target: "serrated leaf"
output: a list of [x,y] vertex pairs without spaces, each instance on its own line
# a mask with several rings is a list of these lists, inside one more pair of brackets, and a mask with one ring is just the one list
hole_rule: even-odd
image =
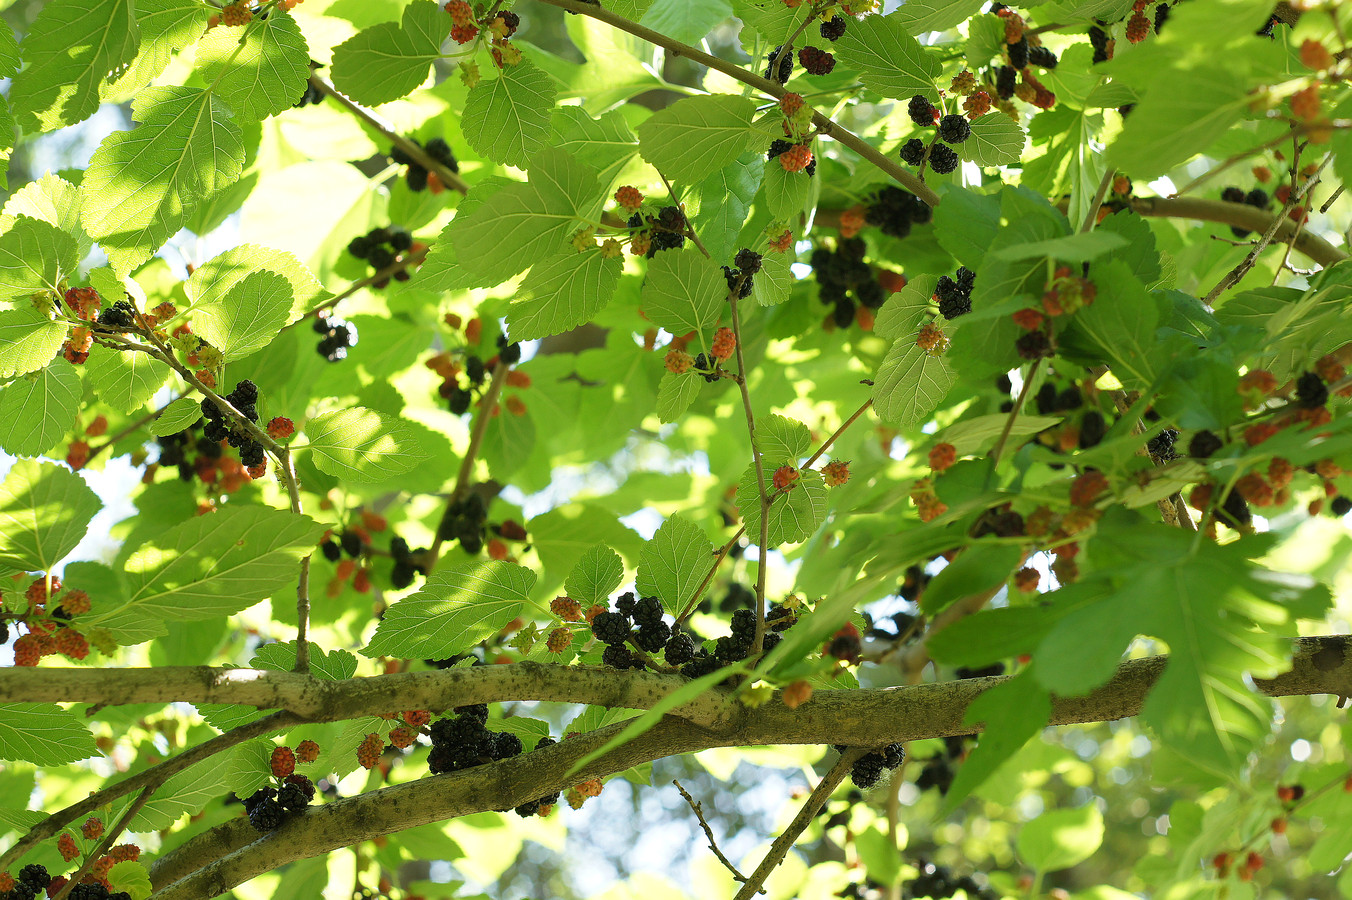
[[[40,178],[23,186],[6,200],[0,220],[0,229],[7,231],[23,216],[47,223],[65,235],[76,239],[76,262],[87,254],[92,246],[92,240],[83,229],[80,217],[80,201],[78,189],[75,185],[51,173],[46,173]],[[65,271],[75,272],[74,266]]]
[[[309,642],[310,662],[308,674],[318,679],[336,681],[351,678],[356,672],[358,661],[355,655],[344,649],[325,650],[313,642]],[[222,731],[227,731],[256,720],[276,711],[271,709],[261,710],[253,707],[228,704],[205,704],[198,704],[198,710],[210,725]],[[297,655],[297,640],[283,642],[275,641],[260,646],[249,663],[250,668],[287,672],[294,671]]]
[[207,7],[189,0],[136,0],[135,7],[137,25],[140,31],[140,49],[130,65],[113,70],[99,94],[105,102],[121,103],[133,99],[137,93],[164,71],[175,53],[187,47],[203,36],[210,13]]
[[965,21],[980,10],[985,4],[980,0],[909,0],[896,12],[901,24],[909,34],[918,35],[926,32],[947,30]]
[[98,498],[82,479],[64,466],[32,460],[18,460],[0,485],[0,564],[27,571],[49,571],[79,543],[94,515],[102,507]]
[[230,286],[229,290],[214,303],[198,305],[193,327],[199,336],[221,352],[223,359],[228,362],[247,357],[266,347],[289,321],[292,304],[290,285],[284,277],[272,272],[252,271]]
[[90,162],[81,184],[84,225],[91,236],[98,241],[119,271],[130,272],[180,229],[197,203],[238,178],[244,162],[243,135],[224,104],[208,91],[184,87],[151,87],[142,92],[133,104],[133,117],[142,124],[130,131],[118,131],[103,140]]
[[200,402],[190,397],[181,397],[170,404],[149,424],[149,431],[156,436],[165,436],[180,433],[195,424],[202,416]]
[[961,158],[981,166],[991,166],[1010,165],[1020,160],[1027,137],[1020,125],[1003,112],[990,112],[971,122],[971,136],[958,147]]
[[[290,307],[283,324],[290,324],[329,296],[309,269],[289,252],[251,244],[244,244],[222,252],[194,270],[183,288],[190,302],[180,315],[191,316],[195,330],[201,332],[199,321],[207,328],[223,334],[233,333],[228,324],[237,314],[231,307],[236,303],[230,296],[246,278],[257,272],[271,273],[286,280]],[[275,319],[277,302],[265,303],[256,300],[249,305],[266,319]],[[253,334],[261,333],[261,325],[247,331]],[[209,339],[214,346],[224,351],[224,347]]]
[[704,578],[713,559],[714,548],[701,527],[679,515],[671,515],[645,544],[640,555],[636,585],[641,596],[658,596],[669,613],[679,614]]
[[700,387],[704,382],[700,376],[690,372],[679,375],[668,371],[663,374],[659,387],[657,403],[659,418],[662,423],[674,422],[681,417],[698,396]]
[[96,347],[85,364],[87,380],[102,401],[117,410],[129,414],[139,411],[169,378],[170,370],[147,354],[104,347]]
[[438,4],[429,0],[415,0],[404,9],[401,23],[383,22],[364,29],[333,49],[332,73],[334,87],[358,103],[373,106],[399,99],[420,86],[427,79],[430,65],[440,57],[440,48],[450,33],[453,21]]
[[998,438],[1008,427],[1008,438],[1016,438],[1038,433],[1059,424],[1063,419],[1053,416],[1020,415],[1010,424],[1008,414],[991,414],[961,421],[943,429],[935,435],[935,440],[951,444],[955,447],[958,456],[977,455],[991,449]]
[[903,337],[893,345],[880,365],[875,378],[873,393],[875,410],[883,421],[905,427],[921,424],[938,406],[956,382],[956,374],[945,358],[931,356],[911,339]]
[[75,712],[62,709],[55,704],[36,704],[23,703],[0,705],[0,760],[32,762],[44,766],[60,766],[86,759],[98,753],[93,736]]
[[934,53],[922,47],[906,29],[906,25],[900,13],[888,15],[871,15],[858,22],[852,22],[845,34],[835,44],[836,54],[842,63],[859,71],[865,86],[885,97],[906,100],[917,94],[938,100],[936,81],[943,67]]
[[1089,232],[1078,232],[1071,235],[1003,246],[993,251],[990,257],[1005,261],[1018,261],[1030,259],[1049,259],[1065,263],[1086,262],[1126,246],[1128,241],[1121,235],[1105,230],[1097,230]]
[[549,144],[576,157],[585,157],[589,165],[597,169],[599,184],[609,186],[624,167],[638,152],[637,138],[619,110],[611,110],[595,120],[580,106],[562,106],[554,108],[551,120],[552,133]]
[[1157,308],[1151,296],[1122,261],[1110,260],[1096,265],[1095,280],[1098,290],[1094,302],[1080,310],[1075,316],[1075,327],[1082,330],[1103,349],[1105,356],[1113,361],[1113,370],[1124,384],[1142,388],[1149,385],[1154,375],[1150,360],[1150,352],[1154,343],[1158,316]]
[[985,691],[969,704],[964,716],[964,724],[984,724],[984,730],[976,747],[963,762],[944,800],[945,814],[955,808],[1044,727],[1050,719],[1051,705],[1050,694],[1036,682],[1030,667],[1009,680]]
[[769,213],[773,218],[793,223],[799,222],[811,193],[813,179],[804,172],[787,172],[777,158],[764,162],[762,185]]
[[914,340],[921,323],[927,316],[927,311],[937,283],[937,275],[916,275],[902,289],[888,296],[876,315],[873,333],[888,341]]
[[747,153],[710,175],[694,187],[693,193],[699,203],[699,234],[710,256],[716,260],[731,259],[737,248],[737,240],[760,184],[764,170],[763,160],[760,153]]
[[47,222],[21,215],[5,233],[0,235],[0,300],[10,300],[42,292],[59,295],[59,285],[78,268],[80,256],[75,239]]
[[1105,831],[1102,815],[1092,802],[1077,809],[1057,809],[1049,810],[1023,826],[1017,838],[1018,853],[1026,865],[1038,872],[1047,872],[1070,868],[1091,857],[1101,846]]
[[388,656],[400,658],[445,658],[458,654],[500,630],[519,613],[536,579],[535,573],[524,567],[503,561],[481,559],[432,575],[418,592],[390,606],[367,647],[361,651],[367,657]]
[[565,332],[589,321],[605,308],[613,296],[623,269],[623,260],[619,258],[606,259],[598,248],[582,252],[570,248],[533,265],[507,312],[508,330],[513,340],[531,340]]
[[683,335],[691,331],[704,331],[716,324],[727,299],[728,286],[721,268],[693,247],[661,251],[649,262],[647,277],[642,289],[641,302],[645,315],[655,325],[666,329],[676,335]]
[[56,359],[41,371],[18,378],[0,393],[0,449],[17,456],[35,456],[50,450],[68,430],[79,412],[82,395],[82,387],[79,376],[74,367],[64,359]]
[[[796,543],[806,540],[824,520],[827,507],[827,489],[822,475],[814,469],[800,470],[799,478],[788,492],[774,499],[768,514],[767,546],[773,548],[785,543]],[[759,540],[760,528],[760,502],[756,471],[754,464],[747,468],[739,482],[736,494],[736,501],[748,535],[753,542]],[[773,495],[774,489],[770,481],[773,470],[768,465],[765,474],[767,491]]]
[[196,61],[205,80],[240,120],[260,120],[291,108],[304,92],[310,72],[308,47],[294,18],[287,12],[272,10],[266,19],[255,18],[241,34],[235,29],[217,27],[208,31],[198,43]]
[[410,428],[397,418],[369,408],[356,407],[322,414],[307,421],[305,431],[316,467],[331,475],[358,482],[377,482],[407,472],[428,456]]
[[19,50],[26,67],[16,75],[9,95],[13,112],[26,132],[51,131],[83,120],[93,114],[100,104],[99,89],[106,76],[135,58],[139,43],[139,31],[135,18],[134,0],[53,0],[43,4]]
[[932,617],[960,599],[994,587],[1004,582],[1024,558],[1020,547],[1004,544],[978,543],[964,550],[930,581],[921,598],[921,606],[924,613]]
[[[568,236],[581,226],[580,219],[588,214],[597,203],[597,186],[594,172],[563,151],[549,147],[532,158],[528,183],[492,183],[474,188],[462,203],[460,211],[443,232],[444,243],[453,248],[456,261],[487,286],[495,285],[523,271],[535,261],[551,257],[569,247]],[[480,202],[476,195],[486,189],[487,202]]]
[[1168,173],[1203,151],[1244,115],[1249,101],[1250,86],[1225,65],[1216,64],[1192,68],[1183,76],[1149,90],[1133,111],[1143,115],[1127,117],[1121,135],[1109,147],[1107,152],[1109,164],[1137,179],[1146,180]]
[[697,183],[733,162],[751,147],[753,138],[761,142],[760,134],[752,124],[756,104],[751,98],[724,94],[682,99],[656,113],[638,127],[639,149],[643,158],[671,180],[685,184]]
[[602,543],[592,547],[585,552],[565,581],[567,596],[579,602],[585,608],[591,604],[607,602],[608,595],[621,585],[624,573],[622,561],[616,552]]
[[299,560],[311,552],[325,528],[308,517],[270,508],[254,506],[229,506],[179,524],[138,548],[125,562],[127,601],[122,606],[92,615],[88,624],[118,632],[130,621],[153,619],[168,621],[193,621],[234,614],[292,584],[299,578]]
[[698,44],[707,37],[710,31],[732,13],[732,6],[725,0],[654,0],[643,16],[639,24],[684,43]]
[[791,267],[797,259],[791,250],[783,252],[773,252],[766,254],[763,258],[761,270],[754,275],[752,297],[759,306],[773,306],[788,300],[793,286],[794,278]]
[[[130,895],[131,900],[146,900],[152,892],[152,888],[149,873],[143,864],[128,859],[115,864],[109,869],[107,877],[113,892],[121,892]],[[166,783],[162,790],[167,789],[170,783]]]
[[799,459],[808,455],[811,448],[811,434],[807,426],[800,422],[780,415],[772,414],[757,418],[755,423],[757,440],[763,461],[767,467],[774,468],[784,464],[796,466]]
[[551,133],[550,120],[558,90],[549,75],[528,60],[522,60],[518,64],[505,68],[497,78],[481,80],[468,94],[461,123],[462,132],[472,148],[487,159],[523,168],[533,155],[546,146]]
[[[185,815],[194,815],[225,792],[225,770],[219,766],[193,766],[174,775],[159,788],[131,822],[131,826],[142,832],[169,828]],[[118,865],[130,865],[145,871],[139,864],[128,861]],[[150,888],[147,877],[146,887]]]

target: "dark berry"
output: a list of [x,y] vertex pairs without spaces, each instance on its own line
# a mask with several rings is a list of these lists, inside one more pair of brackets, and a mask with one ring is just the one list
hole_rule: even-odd
[[868,789],[874,786],[879,780],[884,770],[883,758],[878,753],[868,753],[856,760],[852,767],[850,775],[852,781],[860,789]]
[[1171,12],[1171,8],[1166,2],[1159,2],[1155,10],[1154,19],[1154,27],[1157,35],[1159,33],[1163,25],[1167,20]]
[[276,802],[288,812],[297,812],[306,808],[310,799],[299,785],[293,784],[286,784],[280,789]]
[[963,143],[970,135],[971,131],[969,123],[965,116],[958,114],[950,114],[941,118],[938,125],[938,132],[941,140],[950,144]]
[[1238,491],[1231,490],[1222,502],[1221,507],[1215,511],[1216,518],[1223,523],[1233,528],[1238,528],[1252,524],[1252,514],[1247,503]]
[[1196,433],[1189,442],[1188,449],[1188,456],[1195,458],[1204,459],[1210,457],[1224,446],[1222,439],[1214,433],[1208,430],[1203,430]]
[[447,142],[442,137],[435,137],[428,141],[425,147],[427,154],[453,171],[458,172],[458,166]]
[[847,29],[847,20],[843,17],[839,15],[833,15],[831,19],[821,24],[819,30],[821,37],[829,41],[834,42],[844,35]]
[[842,299],[836,303],[832,313],[833,321],[836,327],[843,329],[849,327],[855,320],[855,306],[849,299]]
[[750,296],[753,290],[753,280],[750,274],[743,275],[739,270],[723,266],[722,268],[729,292],[736,288],[738,299],[743,299]]
[[935,115],[937,111],[931,102],[922,95],[914,95],[908,103],[908,113],[913,122],[920,127],[929,127],[935,125]]
[[940,314],[950,320],[970,312],[972,308],[971,299],[964,294],[953,298],[941,300],[938,306]]
[[743,248],[735,255],[734,262],[735,266],[740,270],[749,274],[753,275],[761,270],[763,258],[761,254],[747,248]]
[[367,238],[363,236],[359,236],[352,239],[349,243],[347,249],[350,254],[356,258],[361,259],[367,259],[371,249],[371,244]]
[[1028,61],[1032,64],[1048,70],[1055,69],[1058,63],[1058,59],[1054,52],[1044,46],[1029,47],[1028,57]]
[[373,267],[378,270],[390,266],[395,260],[394,252],[384,245],[372,248],[367,258]]
[[390,238],[389,242],[393,250],[397,252],[403,252],[409,250],[412,245],[412,237],[407,230],[399,226],[391,226],[390,231]]
[[390,243],[391,239],[391,231],[389,227],[379,226],[371,230],[366,237],[368,242],[371,246],[375,246]]
[[1039,330],[1027,332],[1018,338],[1016,342],[1016,350],[1021,358],[1032,360],[1052,355],[1050,340],[1044,332]]
[[1261,188],[1255,187],[1246,194],[1244,200],[1246,204],[1257,208],[1263,210],[1269,209],[1271,202],[1270,198],[1266,191]]
[[1339,495],[1332,499],[1330,506],[1332,514],[1340,518],[1352,511],[1352,499],[1344,495]]
[[[776,80],[781,84],[785,84],[790,79],[793,67],[793,54],[791,48],[785,49],[781,45],[774,48],[767,56],[767,66],[764,72],[764,77]],[[772,74],[771,70],[774,66],[774,59],[779,53],[783,50],[782,56],[780,57],[776,74]]]
[[1001,100],[1008,100],[1013,97],[1017,83],[1017,74],[1016,70],[1008,66],[997,67],[995,85],[997,94]]
[[658,597],[645,597],[636,601],[629,613],[635,623],[641,626],[661,622],[664,613],[661,601]]
[[604,643],[612,645],[621,645],[629,638],[631,630],[628,618],[620,613],[602,612],[593,619],[591,627],[594,636]]
[[833,70],[836,60],[831,53],[812,46],[803,48],[799,53],[799,61],[808,73],[814,75],[827,75]]
[[673,666],[681,666],[691,661],[695,656],[695,647],[693,639],[687,634],[683,632],[677,632],[671,636],[666,645],[664,654],[667,664]]
[[1306,371],[1297,378],[1296,385],[1297,404],[1304,409],[1315,409],[1326,404],[1329,398],[1329,394],[1326,383],[1316,372]]
[[414,192],[420,192],[426,189],[428,180],[428,171],[421,166],[415,163],[411,163],[408,167],[405,177],[409,189]]
[[619,669],[631,668],[633,663],[633,655],[628,647],[618,644],[610,644],[605,647],[602,656],[602,664]]
[[1079,445],[1081,449],[1088,449],[1097,445],[1101,442],[1106,433],[1107,427],[1106,421],[1100,412],[1096,410],[1091,410],[1084,415],[1081,422],[1079,436]]
[[406,165],[412,163],[412,159],[401,146],[395,145],[391,149],[388,155],[392,162],[401,165]]
[[1179,433],[1173,428],[1167,428],[1148,441],[1148,449],[1152,457],[1161,462],[1172,460],[1177,456],[1174,446]]
[[284,821],[286,812],[277,800],[271,798],[258,803],[248,811],[248,817],[251,825],[259,832],[269,832],[280,826]]
[[524,748],[518,735],[508,732],[493,734],[489,748],[489,756],[495,761],[509,758],[519,755]]
[[321,545],[321,550],[325,558],[331,562],[337,562],[341,557],[341,548],[339,544],[331,539],[324,541]]
[[362,554],[363,543],[359,534],[352,531],[346,531],[340,537],[340,545],[343,551],[349,556],[355,558]]
[[471,355],[466,359],[465,366],[465,370],[466,376],[471,383],[476,385],[480,384],[484,381],[486,374],[484,363],[478,356]]
[[935,144],[930,151],[929,163],[935,173],[942,175],[951,173],[958,167],[959,157],[952,149],[943,144]]
[[900,156],[903,162],[916,166],[922,163],[926,155],[926,146],[924,142],[917,138],[911,138],[900,148]]
[[456,415],[462,415],[467,412],[472,400],[472,395],[470,391],[457,387],[452,390],[448,399],[449,411]]
[[503,363],[509,365],[515,365],[521,360],[521,348],[519,342],[510,342],[505,335],[500,335],[497,341],[497,345],[499,349],[499,360]]
[[1245,203],[1245,193],[1241,188],[1233,186],[1228,186],[1221,191],[1221,199],[1228,202],[1237,203]]
[[1007,48],[1010,64],[1014,69],[1019,70],[1026,68],[1029,62],[1029,46],[1026,36],[1017,43],[1007,45]]
[[670,636],[671,631],[669,626],[659,619],[658,621],[644,624],[638,629],[635,641],[639,648],[650,653],[655,653],[662,651]]
[[45,866],[38,864],[30,864],[23,867],[17,876],[19,881],[40,890],[45,889],[51,883],[52,879]]
[[[621,594],[616,601],[616,608],[619,613],[627,617],[632,617],[638,606],[639,601],[635,593],[631,591]],[[696,368],[704,368],[703,364],[696,362]]]

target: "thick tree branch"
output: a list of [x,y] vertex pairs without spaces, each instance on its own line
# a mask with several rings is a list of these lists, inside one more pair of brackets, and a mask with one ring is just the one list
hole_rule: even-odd
[[[667,50],[674,55],[683,56],[735,79],[777,99],[782,98],[787,91],[779,83],[752,73],[741,67],[666,36],[605,9],[579,0],[540,0],[571,12],[591,17]],[[818,132],[833,138],[876,166],[932,208],[938,204],[939,196],[913,174],[853,133],[821,113],[814,113],[812,121]]]
[[[1273,214],[1247,205],[1215,200],[1186,197],[1174,198],[1151,197],[1132,199],[1131,208],[1139,214],[1150,217],[1189,218],[1231,225],[1262,233],[1273,223]],[[1303,230],[1297,235],[1296,223],[1287,218],[1282,218],[1274,233],[1273,240],[1280,243],[1294,239],[1293,248],[1321,265],[1330,266],[1348,258],[1347,250],[1336,247],[1317,235]]]
[[[777,696],[756,710],[740,707],[727,723],[713,730],[669,716],[648,732],[572,772],[575,763],[616,736],[628,723],[622,722],[528,754],[453,774],[424,778],[314,808],[279,828],[160,889],[151,900],[197,900],[218,895],[245,881],[298,859],[312,857],[377,836],[425,824],[489,810],[503,810],[568,787],[581,779],[605,777],[658,758],[716,747],[780,744],[840,744],[863,747],[980,732],[981,728],[963,724],[966,708],[978,695],[1008,679],[1009,675],[875,690],[819,691],[796,709],[788,709]],[[1137,715],[1149,691],[1169,663],[1167,655],[1123,663],[1110,681],[1084,697],[1054,698],[1051,726],[1106,721]],[[1319,694],[1352,695],[1352,643],[1347,636],[1297,639],[1291,670],[1273,680],[1255,680],[1259,691],[1270,696]],[[228,848],[228,835],[243,841],[247,824],[236,820],[195,839],[198,850],[209,840]],[[163,873],[184,866],[185,845],[154,866],[155,884],[164,885]],[[628,674],[610,671],[607,677],[619,681]]]

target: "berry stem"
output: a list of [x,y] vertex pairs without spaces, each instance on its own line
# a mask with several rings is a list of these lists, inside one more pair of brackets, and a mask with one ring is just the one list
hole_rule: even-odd
[[400,149],[409,157],[429,172],[435,172],[443,185],[463,195],[468,193],[469,185],[456,173],[450,170],[447,166],[430,156],[422,146],[394,130],[365,109],[340,93],[331,85],[313,73],[309,79],[309,84],[315,89],[326,95]]
[[141,810],[149,800],[159,784],[147,784],[116,822],[106,833],[95,849],[87,855],[77,872],[73,874],[62,888],[51,900],[64,900],[101,857],[109,850],[125,830],[131,821]]
[[[452,515],[452,510],[468,493],[473,483],[474,467],[490,420],[511,367],[500,360],[493,369],[490,383],[483,393],[472,427],[469,444],[461,463],[455,487],[447,501],[443,518]],[[436,538],[425,559],[428,576],[433,570],[438,560],[444,541],[442,537],[444,530],[439,524]]]
[[724,855],[718,847],[713,833],[702,812],[702,804],[696,801],[678,781],[672,780],[675,786],[695,814],[700,825],[706,836],[711,850],[722,864],[727,868],[737,882],[744,884],[749,880],[740,873],[733,863]]
[[744,359],[738,300],[738,295],[745,276],[739,276],[729,292],[729,301],[731,312],[731,324],[736,340],[735,353],[738,369],[736,381],[741,394],[756,474],[760,514],[758,548],[759,561],[755,588],[756,600],[756,627],[750,654],[757,657],[762,652],[765,627],[766,604],[765,597],[766,572],[768,563],[768,515],[772,499],[767,491],[763,460],[756,434],[753,410],[746,379],[747,371]]
[[1079,227],[1079,233],[1086,233],[1092,230],[1096,224],[1099,211],[1116,174],[1116,170],[1111,167],[1107,167],[1084,218]]
[[868,748],[850,747],[840,754],[840,758],[816,786],[792,821],[776,839],[760,864],[738,891],[733,900],[752,900],[759,892],[763,884],[776,867],[781,864],[800,835],[814,819],[825,803],[848,775],[855,761],[868,752]]
[[[676,56],[683,56],[729,76],[779,100],[787,92],[782,85],[627,19],[599,6],[577,0],[541,0],[551,5],[596,19],[669,51]],[[931,207],[937,206],[939,198],[936,193],[899,164],[891,160],[854,133],[819,112],[814,114],[813,121],[821,134],[830,136],[876,166]]]
[[360,290],[376,282],[389,278],[402,271],[422,262],[428,251],[424,249],[416,253],[406,253],[389,265],[366,277],[353,282],[344,290],[307,311],[300,319],[284,327],[283,332],[295,326],[299,322],[316,315],[321,311],[332,308]]
[[1021,411],[1043,360],[1040,358],[1032,362],[1013,407],[1010,411],[1004,426],[991,453],[991,465],[985,481],[985,489],[989,490],[994,480],[1003,450],[1011,432],[1014,422]]

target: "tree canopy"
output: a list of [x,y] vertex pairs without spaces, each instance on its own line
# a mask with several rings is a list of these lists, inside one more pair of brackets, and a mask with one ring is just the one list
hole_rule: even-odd
[[0,213],[0,564],[6,667],[0,670],[0,899],[631,897],[1228,899],[1352,896],[1352,784],[1341,708],[1352,690],[1347,638],[1352,462],[1352,264],[1348,260],[1352,166],[1352,8],[1326,0],[1034,0],[1016,5],[926,0],[305,0],[0,0],[0,146],[11,189]]

